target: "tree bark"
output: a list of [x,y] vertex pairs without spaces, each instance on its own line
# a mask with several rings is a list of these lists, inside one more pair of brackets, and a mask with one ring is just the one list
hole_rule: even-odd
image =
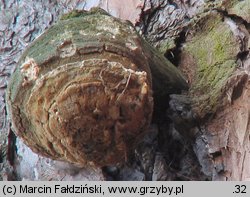
[[[250,145],[249,136],[249,112],[250,108],[248,100],[249,98],[249,55],[249,32],[247,19],[249,15],[244,15],[244,19],[236,10],[240,7],[244,8],[240,12],[247,13],[249,7],[245,1],[237,3],[233,3],[224,9],[222,6],[214,7],[207,13],[203,13],[201,17],[189,25],[183,46],[180,53],[178,54],[179,60],[178,64],[181,70],[186,74],[190,87],[187,98],[190,98],[190,104],[193,115],[193,119],[194,127],[187,130],[179,127],[179,131],[185,135],[191,135],[194,142],[194,148],[204,173],[212,177],[212,180],[249,180],[250,165],[249,161],[250,157],[249,150]],[[177,97],[173,97],[172,103],[179,102],[184,103]]]

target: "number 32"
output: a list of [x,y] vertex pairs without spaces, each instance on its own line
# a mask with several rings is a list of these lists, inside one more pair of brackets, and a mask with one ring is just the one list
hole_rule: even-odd
[[246,185],[235,185],[236,190],[232,193],[246,193]]

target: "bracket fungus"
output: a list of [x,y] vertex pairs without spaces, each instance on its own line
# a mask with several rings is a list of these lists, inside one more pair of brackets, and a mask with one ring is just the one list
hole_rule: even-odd
[[22,138],[25,144],[38,154],[57,160],[63,160],[83,166],[88,165],[102,166],[124,162],[130,154],[137,136],[144,132],[150,123],[153,109],[152,73],[157,75],[155,84],[162,85],[169,91],[185,87],[185,82],[178,70],[168,62],[140,37],[131,24],[108,15],[105,11],[98,9],[93,9],[89,12],[81,11],[75,11],[65,16],[36,39],[23,53],[9,83],[7,92],[8,112],[10,116],[14,132],[18,137]]

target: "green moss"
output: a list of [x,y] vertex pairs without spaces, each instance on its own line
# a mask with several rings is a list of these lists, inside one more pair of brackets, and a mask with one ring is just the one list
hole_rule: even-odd
[[80,10],[74,10],[68,13],[62,15],[60,19],[61,20],[67,20],[72,18],[81,17],[82,17],[95,14],[108,15],[109,15],[106,11],[98,7],[96,7],[92,8],[90,11]]
[[215,112],[217,108],[219,99],[220,99],[222,90],[226,83],[228,79],[232,74],[236,67],[236,58],[237,54],[238,44],[233,34],[229,28],[225,23],[221,21],[220,17],[216,16],[207,18],[208,22],[203,24],[203,27],[197,32],[202,32],[192,38],[192,41],[188,42],[186,46],[186,50],[193,56],[196,61],[197,65],[195,79],[190,91],[194,98],[194,102],[199,107],[198,111],[203,114]]
[[61,20],[66,20],[72,18],[85,16],[87,13],[86,11],[74,10],[70,12],[62,15],[60,19]]
[[[95,41],[98,39],[96,38],[112,40],[115,34],[122,39],[125,39],[120,29],[122,29],[122,23],[117,21],[115,18],[108,17],[107,15],[100,12],[94,15],[92,10],[93,17],[88,14],[84,17],[68,18],[67,20],[63,20],[59,21],[50,28],[32,44],[29,46],[29,50],[26,50],[23,56],[24,57],[34,58],[37,64],[40,65],[47,60],[58,56],[58,47],[65,41],[71,41],[75,45],[80,47],[86,45],[86,41]],[[20,63],[22,63],[26,60],[22,59]],[[129,30],[124,33],[130,32],[133,30]],[[71,16],[75,16],[74,11]],[[110,37],[110,39],[107,38]]]

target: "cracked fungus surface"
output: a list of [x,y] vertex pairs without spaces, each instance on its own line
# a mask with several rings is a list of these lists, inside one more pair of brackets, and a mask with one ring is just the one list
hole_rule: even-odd
[[[28,48],[19,61],[19,65],[13,75],[9,84],[7,97],[8,101],[8,110],[11,117],[14,130],[33,151],[53,159],[64,160],[81,165],[92,164],[100,166],[114,164],[125,161],[129,155],[135,140],[146,128],[150,122],[153,105],[151,86],[151,77],[147,63],[140,46],[140,40],[131,26],[125,24],[110,16],[99,13],[65,20],[59,22],[48,30],[41,36]],[[101,21],[105,24],[95,28]],[[116,28],[112,28],[115,24]]]

